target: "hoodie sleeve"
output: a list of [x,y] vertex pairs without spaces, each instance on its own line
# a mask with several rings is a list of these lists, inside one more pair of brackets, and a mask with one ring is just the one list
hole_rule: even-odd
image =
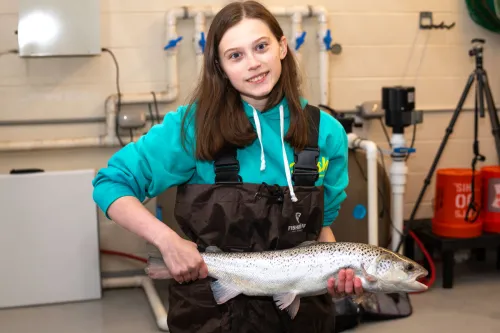
[[348,144],[347,135],[343,127],[338,120],[327,114],[322,112],[320,124],[320,133],[324,133],[324,146],[325,154],[328,159],[328,164],[323,181],[324,191],[324,226],[330,226],[338,216],[340,207],[346,196],[345,190],[349,183],[348,170]]
[[[181,144],[181,127],[182,119],[185,113],[185,106],[166,114],[162,123],[154,126],[136,142],[128,144],[115,153],[108,161],[107,167],[100,169],[92,183],[94,187],[93,198],[97,205],[109,219],[107,212],[110,205],[119,198],[125,196],[133,196],[142,201],[147,197],[154,197],[171,187],[187,182],[193,175],[195,168],[195,159],[190,149],[190,145],[186,144],[187,152]],[[192,128],[187,128],[188,139],[193,137]]]

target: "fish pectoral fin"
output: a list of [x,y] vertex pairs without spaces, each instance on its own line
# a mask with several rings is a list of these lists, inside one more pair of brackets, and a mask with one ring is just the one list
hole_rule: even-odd
[[367,281],[372,282],[376,282],[377,280],[378,279],[374,276],[368,273],[365,268],[363,262],[361,265],[361,268],[363,275]]
[[294,319],[297,314],[300,307],[300,297],[296,296],[294,300],[287,308],[287,312],[288,312],[291,319]]
[[273,298],[276,304],[280,310],[282,310],[286,309],[292,319],[295,317],[299,309],[300,305],[300,298],[296,293],[292,292],[288,293],[286,293],[274,295]]
[[219,304],[222,304],[235,297],[242,293],[236,286],[229,283],[219,280],[211,282],[211,287],[215,301]]

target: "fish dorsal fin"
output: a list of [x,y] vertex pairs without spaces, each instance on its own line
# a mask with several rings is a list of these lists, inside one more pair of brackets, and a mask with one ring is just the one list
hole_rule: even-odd
[[305,247],[313,245],[318,243],[317,241],[313,240],[311,241],[305,241],[297,245],[296,247]]
[[219,247],[215,246],[208,246],[205,250],[205,252],[210,253],[219,253],[223,252]]
[[276,304],[280,310],[282,310],[286,309],[292,319],[295,317],[300,307],[300,297],[294,292],[290,292],[288,293],[278,294],[273,296],[273,298]]

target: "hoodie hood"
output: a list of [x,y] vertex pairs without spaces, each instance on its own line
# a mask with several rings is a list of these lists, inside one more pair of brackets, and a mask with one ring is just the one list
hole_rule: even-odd
[[[285,138],[284,140],[285,132],[285,119],[289,119],[290,112],[286,98],[283,98],[280,103],[268,110],[261,112],[245,101],[243,101],[244,111],[246,115],[254,121],[256,131],[261,149],[261,153],[260,160],[261,158],[260,171],[264,171],[266,168],[266,161],[262,136],[262,131],[259,118],[264,117],[271,120],[280,120],[281,149],[283,158],[284,168],[292,202],[298,201],[295,195],[292,182],[290,169],[285,147]],[[306,99],[301,98],[300,102],[303,109],[307,103]]]

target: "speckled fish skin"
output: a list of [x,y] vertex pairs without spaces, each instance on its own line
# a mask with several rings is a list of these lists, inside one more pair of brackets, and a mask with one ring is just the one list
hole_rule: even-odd
[[[280,309],[286,309],[293,319],[300,305],[300,298],[326,293],[327,280],[331,277],[336,277],[342,268],[352,268],[362,282],[364,292],[373,293],[410,292],[427,290],[427,286],[415,280],[428,275],[426,269],[410,259],[383,248],[361,243],[337,242],[307,242],[292,249],[260,252],[236,253],[222,252],[216,248],[211,247],[201,254],[208,268],[208,275],[216,280],[210,283],[215,299],[219,304],[226,302],[240,294],[251,296],[272,296]],[[168,271],[163,263],[151,261],[146,270],[151,278],[170,278]]]

